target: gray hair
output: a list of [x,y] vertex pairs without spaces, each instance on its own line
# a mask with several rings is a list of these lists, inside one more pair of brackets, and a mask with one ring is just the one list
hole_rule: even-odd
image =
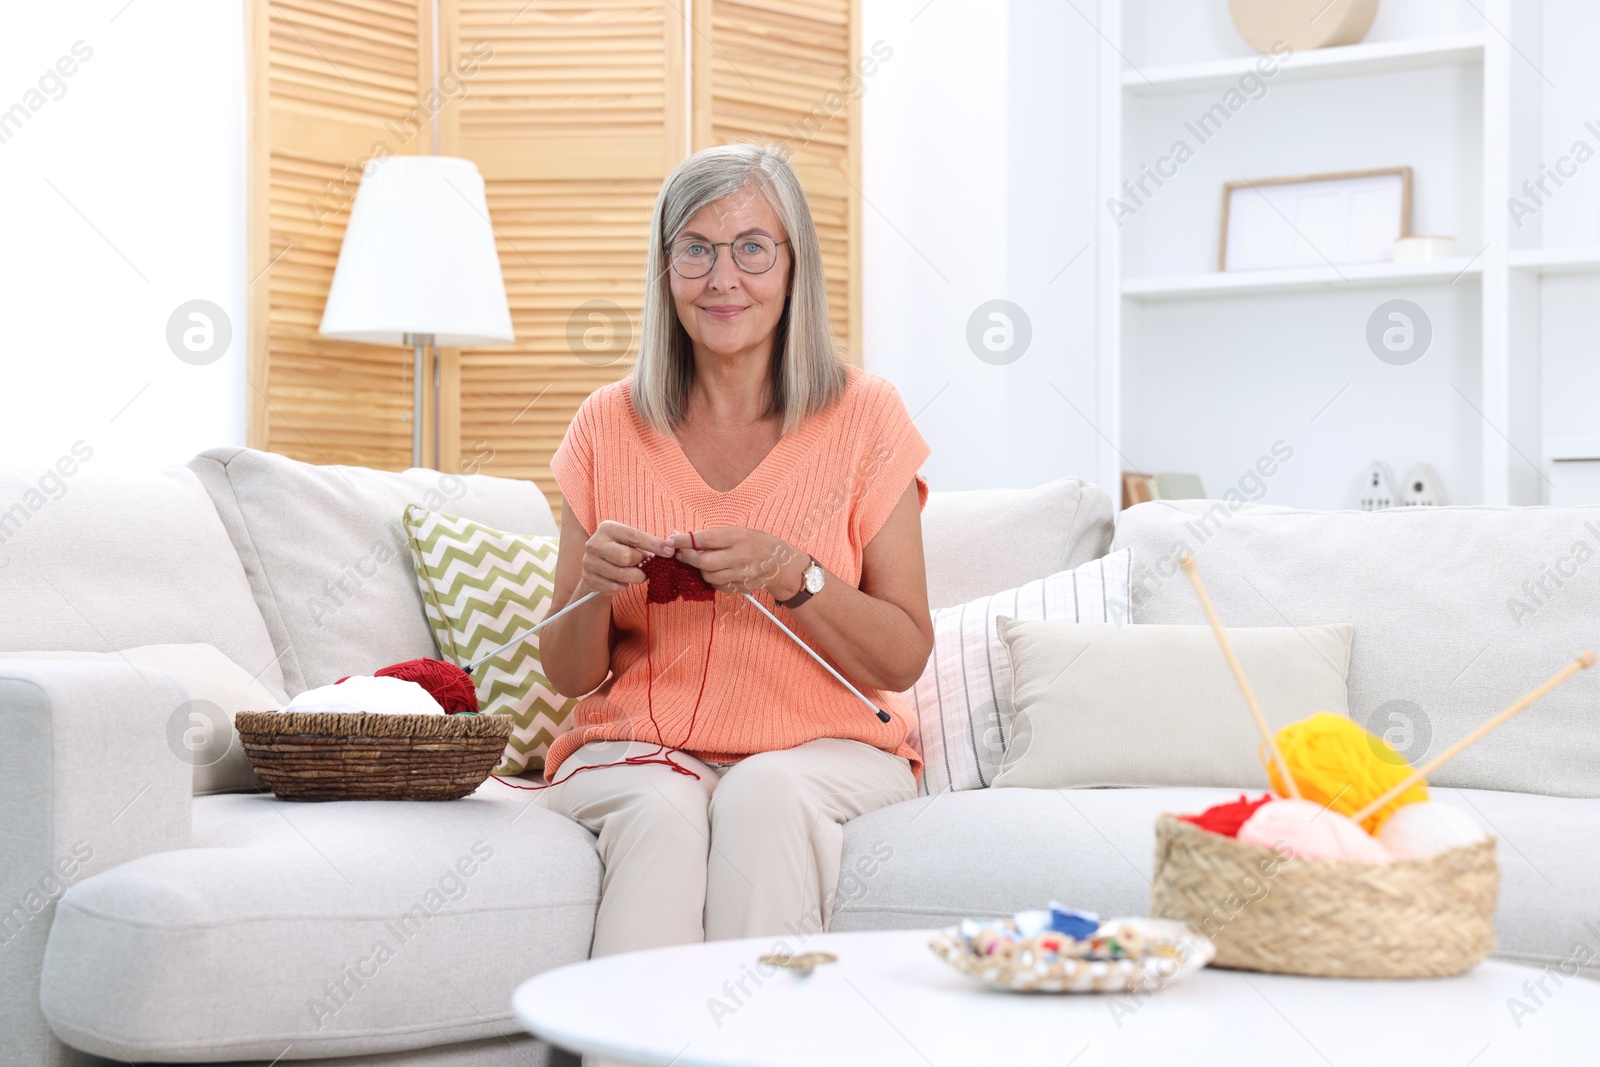
[[804,191],[780,146],[746,141],[709,147],[690,155],[667,176],[655,205],[651,225],[640,349],[632,372],[631,403],[648,425],[666,435],[683,420],[694,373],[692,343],[677,314],[668,271],[667,248],[691,217],[707,205],[752,185],[764,195],[787,231],[792,265],[789,294],[778,323],[770,368],[770,403],[765,415],[782,415],[782,432],[787,434],[842,395],[847,383],[846,371],[831,331],[820,244]]

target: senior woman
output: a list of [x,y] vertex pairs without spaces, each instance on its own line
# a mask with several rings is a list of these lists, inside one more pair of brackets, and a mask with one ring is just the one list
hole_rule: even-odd
[[[600,594],[542,631],[542,660],[553,688],[579,700],[570,730],[551,745],[539,802],[596,832],[604,871],[592,955],[734,937],[818,931],[829,924],[846,820],[914,796],[921,758],[907,742],[910,718],[900,694],[919,678],[933,645],[919,519],[929,489],[918,471],[930,451],[891,384],[840,359],[831,340],[821,250],[803,190],[779,148],[742,142],[700,150],[669,174],[656,202],[651,227],[641,346],[631,375],[590,395],[576,414],[551,464],[565,498],[552,611],[591,591]],[[647,600],[646,562],[653,557],[682,561],[712,587],[702,599]],[[887,723],[743,596],[747,591],[887,714]]]

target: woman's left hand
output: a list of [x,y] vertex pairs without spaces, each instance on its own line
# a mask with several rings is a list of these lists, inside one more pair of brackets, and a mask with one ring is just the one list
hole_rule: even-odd
[[700,570],[705,581],[719,590],[736,593],[767,589],[778,599],[795,595],[800,584],[796,577],[806,560],[805,555],[782,539],[765,532],[739,526],[728,526],[695,531],[693,537],[698,549],[690,547],[690,534],[678,532],[667,539],[675,557]]

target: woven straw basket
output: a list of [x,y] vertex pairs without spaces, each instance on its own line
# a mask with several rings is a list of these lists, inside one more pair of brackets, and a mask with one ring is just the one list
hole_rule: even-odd
[[352,800],[453,800],[469,795],[482,784],[501,760],[513,726],[510,716],[248,711],[236,715],[236,726],[248,758],[261,778],[279,799],[301,801]]
[[1427,858],[1382,865],[1279,858],[1272,850],[1242,843],[1164,814],[1158,817],[1151,915],[1184,921],[1217,945],[1216,966],[1258,971],[1328,977],[1375,978],[1437,977],[1464,973],[1494,949],[1493,919],[1498,896],[1499,874],[1494,839]]

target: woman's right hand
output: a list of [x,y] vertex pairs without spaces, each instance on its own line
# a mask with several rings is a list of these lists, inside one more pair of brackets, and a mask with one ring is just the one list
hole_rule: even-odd
[[605,596],[614,596],[626,591],[627,586],[647,581],[647,577],[639,565],[652,555],[673,555],[665,540],[618,522],[605,519],[598,524],[594,533],[586,542],[583,554],[580,584]]

